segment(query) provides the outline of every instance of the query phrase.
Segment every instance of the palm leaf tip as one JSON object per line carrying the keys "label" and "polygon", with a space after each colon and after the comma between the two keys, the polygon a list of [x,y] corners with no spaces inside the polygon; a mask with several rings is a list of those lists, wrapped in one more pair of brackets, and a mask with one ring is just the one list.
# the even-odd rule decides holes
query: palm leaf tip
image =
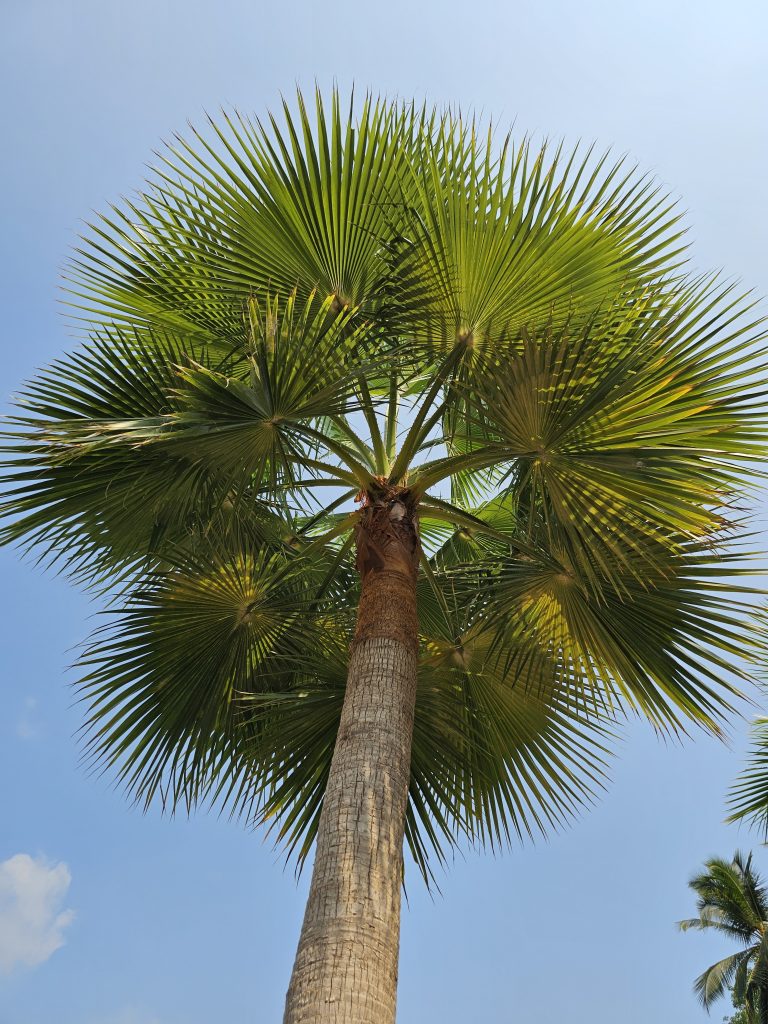
{"label": "palm leaf tip", "polygon": [[763,835],[768,835],[768,719],[759,716],[752,725],[751,740],[747,758],[747,763],[732,786],[729,795],[729,822],[745,821],[751,824]]}

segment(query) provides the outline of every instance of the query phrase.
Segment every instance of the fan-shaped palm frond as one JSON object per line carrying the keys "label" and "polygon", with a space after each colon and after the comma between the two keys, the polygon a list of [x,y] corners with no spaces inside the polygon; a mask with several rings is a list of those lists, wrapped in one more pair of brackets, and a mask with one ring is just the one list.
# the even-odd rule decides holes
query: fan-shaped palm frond
{"label": "fan-shaped palm frond", "polygon": [[318,93],[314,121],[300,94],[296,116],[284,105],[284,125],[271,118],[268,125],[224,113],[220,123],[210,119],[211,137],[196,132],[193,144],[177,136],[162,155],[152,186],[139,201],[98,220],[72,267],[72,290],[81,297],[84,315],[132,325],[164,325],[176,333],[213,342],[239,336],[242,298],[251,291],[289,293],[297,287],[304,299],[310,291],[337,298],[340,306],[375,306],[389,276],[388,253],[407,205],[402,170],[408,149],[402,144],[418,130],[414,110],[366,98],[355,120],[346,117],[335,94],[328,113]]}
{"label": "fan-shaped palm frond", "polygon": [[491,129],[484,135],[477,125],[446,116],[433,119],[423,145],[413,151],[411,197],[410,250],[404,261],[412,277],[423,283],[421,305],[409,315],[428,343],[452,346],[458,338],[468,341],[474,350],[485,351],[502,337],[555,315],[562,319],[577,309],[590,312],[631,286],[668,274],[674,266],[677,217],[669,200],[652,181],[641,178],[621,160],[611,164],[608,154],[594,159],[592,150],[567,154],[563,146],[534,148],[528,139],[516,144],[509,135],[497,141]]}
{"label": "fan-shaped palm frond", "polygon": [[[636,300],[629,308],[606,312],[585,325],[548,326],[538,337],[524,333],[515,343],[497,345],[493,354],[474,360],[472,385],[463,388],[449,426],[451,443],[477,462],[508,467],[510,500],[534,530],[556,528],[583,570],[607,573],[623,548],[634,555],[653,551],[660,536],[667,535],[673,547],[682,537],[709,536],[728,520],[724,507],[737,487],[748,487],[760,472],[753,462],[762,450],[762,437],[751,411],[763,399],[759,355],[762,334],[746,318],[733,329],[728,291],[703,284],[672,304]],[[415,486],[431,486],[450,472],[452,460],[443,458],[414,472]],[[714,346],[709,339],[719,328],[725,336]],[[644,570],[642,559],[633,559],[639,573]]]}
{"label": "fan-shaped palm frond", "polygon": [[[6,434],[9,459],[3,515],[14,517],[4,528],[4,540],[22,539],[49,559],[99,579],[156,552],[164,537],[178,544],[186,537],[223,527],[232,517],[232,503],[220,474],[209,472],[197,462],[167,451],[139,449],[135,445],[98,444],[98,439],[118,423],[135,427],[161,419],[180,407],[174,389],[178,383],[178,365],[192,358],[208,364],[208,353],[163,335],[143,336],[107,331],[97,336],[74,355],[59,361],[29,384],[19,399],[20,411]],[[273,512],[256,491],[242,522],[259,536],[266,529]],[[232,371],[229,359],[223,365]]]}

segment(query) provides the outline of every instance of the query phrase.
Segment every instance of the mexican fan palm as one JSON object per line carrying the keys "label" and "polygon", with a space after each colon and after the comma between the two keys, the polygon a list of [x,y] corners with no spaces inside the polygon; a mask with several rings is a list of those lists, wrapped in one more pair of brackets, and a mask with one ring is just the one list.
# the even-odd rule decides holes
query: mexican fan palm
{"label": "mexican fan palm", "polygon": [[734,1005],[741,1007],[749,1024],[766,1024],[768,1020],[768,894],[761,879],[753,869],[751,855],[746,857],[737,851],[730,863],[716,857],[705,863],[706,871],[695,876],[689,884],[697,897],[698,917],[680,922],[681,930],[714,930],[739,943],[744,948],[709,967],[695,982],[695,990],[706,1008],[728,991],[732,991]]}
{"label": "mexican fan palm", "polygon": [[336,96],[263,123],[225,115],[206,132],[169,145],[144,193],[96,221],[68,269],[70,297],[85,335],[83,344],[28,384],[10,434],[6,533],[110,597],[110,616],[81,659],[87,749],[138,801],[190,808],[206,800],[270,828],[301,861],[316,847],[309,898],[286,1008],[286,1022],[390,1022],[394,1020],[404,842],[426,878],[454,842],[498,844],[558,826],[603,784],[609,743],[619,715],[640,712],[662,731],[697,725],[716,733],[737,696],[732,668],[751,648],[742,597],[728,581],[740,568],[726,563],[733,507],[762,451],[761,335],[741,298],[711,279],[684,278],[676,212],[658,188],[619,161],[499,138],[455,117],[369,100],[346,116]]}

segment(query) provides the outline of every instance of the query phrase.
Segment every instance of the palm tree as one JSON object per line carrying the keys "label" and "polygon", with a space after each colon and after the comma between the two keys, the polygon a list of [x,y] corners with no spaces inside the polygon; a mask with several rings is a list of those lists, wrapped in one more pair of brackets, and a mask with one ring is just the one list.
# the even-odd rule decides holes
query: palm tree
{"label": "palm tree", "polygon": [[81,659],[87,750],[140,803],[190,808],[207,801],[269,826],[301,863],[317,844],[310,890],[284,1021],[384,1024],[394,1021],[404,841],[426,879],[455,842],[497,845],[558,826],[604,786],[609,745],[620,714],[641,713],[661,731],[679,732],[691,723],[717,735],[738,691],[723,678],[754,646],[741,597],[723,578],[733,572],[731,508],[763,451],[760,331],[749,319],[747,302],[712,278],[685,278],[677,212],[656,186],[619,161],[485,135],[473,121],[370,99],[346,116],[337,97],[263,123],[232,116],[168,147],[145,193],[95,222],[68,270],[69,289],[85,342],[29,383],[9,438],[5,540],[17,539],[109,598],[109,617]]}
{"label": "palm tree", "polygon": [[746,857],[737,850],[731,862],[715,857],[705,862],[706,871],[695,876],[689,884],[696,894],[698,917],[679,922],[681,930],[715,930],[740,943],[744,948],[709,967],[695,982],[695,990],[706,1008],[732,988],[733,1001],[746,1018],[747,1024],[764,1024],[768,1019],[768,894],[761,879],[752,868],[752,854]]}

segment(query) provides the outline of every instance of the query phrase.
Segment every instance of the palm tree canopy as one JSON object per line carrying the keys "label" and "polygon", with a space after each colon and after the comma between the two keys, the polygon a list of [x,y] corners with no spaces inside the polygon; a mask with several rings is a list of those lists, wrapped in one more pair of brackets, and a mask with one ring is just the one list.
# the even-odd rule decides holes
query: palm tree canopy
{"label": "palm tree canopy", "polygon": [[705,862],[705,871],[693,877],[688,885],[697,895],[697,917],[679,922],[681,930],[715,930],[738,942],[744,948],[709,967],[696,981],[694,987],[705,1008],[709,1009],[713,1001],[732,989],[734,1005],[746,1005],[748,1019],[761,1024],[768,1013],[768,891],[752,866],[752,856],[737,851],[730,862],[717,857]]}
{"label": "palm tree canopy", "polygon": [[68,269],[70,299],[86,336],[80,348],[43,371],[27,386],[8,432],[4,540],[21,540],[44,559],[112,596],[110,615],[81,658],[88,750],[140,800],[187,806],[210,799],[254,820],[271,820],[288,847],[305,857],[314,836],[340,713],[358,586],[354,565],[354,501],[400,487],[418,502],[423,555],[419,589],[421,662],[406,836],[420,866],[462,837],[496,844],[562,823],[603,784],[613,725],[621,712],[641,711],[658,729],[680,731],[691,722],[717,733],[738,691],[724,679],[757,645],[748,628],[750,586],[733,587],[743,553],[728,544],[738,523],[733,504],[751,484],[764,448],[763,331],[750,315],[750,301],[713,278],[685,278],[677,212],[658,186],[610,156],[497,137],[458,117],[370,99],[347,115],[337,95],[261,123],[232,115],[168,146],[145,191],[95,222]]}

